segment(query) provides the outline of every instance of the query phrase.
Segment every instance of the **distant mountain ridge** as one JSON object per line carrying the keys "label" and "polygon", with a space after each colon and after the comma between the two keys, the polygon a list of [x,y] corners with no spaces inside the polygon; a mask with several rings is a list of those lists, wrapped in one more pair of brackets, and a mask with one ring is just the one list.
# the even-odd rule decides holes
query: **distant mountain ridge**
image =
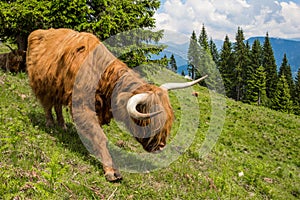
{"label": "distant mountain ridge", "polygon": [[[274,38],[270,37],[270,41],[273,49],[276,62],[279,71],[280,64],[281,65],[284,54],[285,53],[287,54],[287,58],[290,65],[291,65],[291,69],[294,77],[295,77],[297,72],[300,67],[300,40],[293,40],[278,38]],[[177,44],[170,42],[163,43],[168,46],[166,49],[157,56],[153,56],[154,59],[163,57],[165,54],[169,59],[173,53],[178,67],[177,73],[181,73],[183,70],[187,75],[187,55],[189,44],[189,42],[182,44]],[[262,46],[266,37],[252,37],[246,40],[251,46],[257,38],[260,42]],[[222,40],[214,40],[216,45],[219,50],[222,48],[223,42]],[[235,41],[231,41],[232,43]]]}

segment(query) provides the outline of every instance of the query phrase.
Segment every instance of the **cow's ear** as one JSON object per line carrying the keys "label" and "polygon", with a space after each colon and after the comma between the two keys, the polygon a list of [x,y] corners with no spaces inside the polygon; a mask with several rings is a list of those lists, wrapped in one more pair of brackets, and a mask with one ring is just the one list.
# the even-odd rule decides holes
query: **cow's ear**
{"label": "cow's ear", "polygon": [[132,95],[132,93],[128,92],[121,92],[121,93],[117,95],[117,104],[120,106],[126,106],[127,103],[129,99]]}

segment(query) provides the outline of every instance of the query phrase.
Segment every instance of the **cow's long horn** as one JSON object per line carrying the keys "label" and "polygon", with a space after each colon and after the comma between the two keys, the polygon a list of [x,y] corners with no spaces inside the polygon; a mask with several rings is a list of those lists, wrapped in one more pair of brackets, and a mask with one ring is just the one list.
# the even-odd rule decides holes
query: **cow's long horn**
{"label": "cow's long horn", "polygon": [[138,104],[145,102],[149,95],[150,94],[144,93],[140,93],[142,94],[137,94],[131,97],[128,101],[127,106],[127,110],[130,116],[134,118],[139,120],[148,119],[157,115],[161,113],[163,111],[159,111],[151,113],[142,113],[138,111],[137,110],[136,108]]}
{"label": "cow's long horn", "polygon": [[207,77],[209,76],[207,75],[204,76],[196,80],[190,82],[180,83],[166,83],[160,86],[162,88],[168,90],[182,89],[185,88],[192,86],[197,83],[206,78]]}

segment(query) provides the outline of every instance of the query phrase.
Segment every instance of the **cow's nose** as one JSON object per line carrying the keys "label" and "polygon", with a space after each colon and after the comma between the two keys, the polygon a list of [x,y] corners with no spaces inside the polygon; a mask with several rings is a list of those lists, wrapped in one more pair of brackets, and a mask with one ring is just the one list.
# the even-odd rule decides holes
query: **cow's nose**
{"label": "cow's nose", "polygon": [[164,142],[160,142],[160,144],[158,146],[158,150],[161,151],[163,150],[166,145]]}

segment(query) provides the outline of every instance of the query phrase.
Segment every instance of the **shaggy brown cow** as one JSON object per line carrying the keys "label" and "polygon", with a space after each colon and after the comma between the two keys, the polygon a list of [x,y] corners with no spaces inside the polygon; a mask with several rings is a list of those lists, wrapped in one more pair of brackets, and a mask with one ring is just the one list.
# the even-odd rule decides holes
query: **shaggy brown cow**
{"label": "shaggy brown cow", "polygon": [[[53,106],[56,112],[58,124],[65,128],[64,120],[62,114],[62,106],[67,104],[72,110],[73,118],[77,126],[84,127],[85,130],[83,135],[84,139],[90,142],[95,156],[101,159],[107,180],[112,181],[121,179],[121,175],[114,165],[110,154],[107,148],[107,139],[100,125],[109,123],[112,117],[125,123],[125,124],[132,134],[142,145],[146,151],[151,152],[162,150],[166,143],[167,138],[170,132],[174,116],[169,100],[168,94],[168,90],[188,87],[200,81],[201,79],[189,83],[173,84],[165,84],[159,87],[146,83],[139,75],[129,68],[122,62],[112,55],[98,39],[94,35],[87,33],[81,33],[66,29],[51,29],[47,30],[38,30],[31,33],[28,39],[27,68],[31,87],[44,108],[46,115],[47,125],[53,125],[54,122],[51,110]],[[91,86],[95,75],[96,74],[100,76],[95,86]],[[86,98],[83,94],[87,95],[91,94],[92,103],[86,103]],[[94,58],[89,62],[88,56]],[[95,70],[94,65],[100,65]],[[81,80],[80,76],[84,76]]]}
{"label": "shaggy brown cow", "polygon": [[6,71],[15,72],[25,71],[26,65],[25,60],[26,62],[26,52],[21,50],[12,50],[12,51],[8,53],[0,54],[0,68],[1,68]]}

